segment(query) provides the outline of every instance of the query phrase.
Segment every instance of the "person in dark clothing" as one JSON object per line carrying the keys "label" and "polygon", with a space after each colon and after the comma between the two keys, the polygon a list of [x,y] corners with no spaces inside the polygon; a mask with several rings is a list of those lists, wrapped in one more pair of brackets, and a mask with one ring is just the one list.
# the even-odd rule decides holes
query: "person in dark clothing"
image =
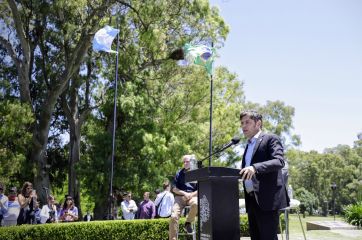
{"label": "person in dark clothing", "polygon": [[172,190],[175,195],[175,202],[173,206],[169,226],[169,240],[176,240],[177,236],[178,226],[180,216],[182,211],[186,206],[190,206],[190,211],[187,216],[184,228],[187,233],[192,233],[191,223],[194,221],[197,214],[197,210],[198,206],[197,201],[197,183],[189,183],[185,182],[185,172],[190,171],[190,161],[193,155],[184,155],[182,159],[184,167],[176,173],[174,180],[174,187]]}
{"label": "person in dark clothing", "polygon": [[285,162],[282,144],[280,140],[276,135],[261,132],[262,126],[262,116],[255,111],[244,111],[240,113],[241,128],[248,141],[246,148],[244,152],[240,174],[243,181],[245,198],[246,210],[248,214],[249,228],[249,232],[252,240],[277,240],[277,231],[279,223],[279,210],[289,206],[289,200],[282,172]]}

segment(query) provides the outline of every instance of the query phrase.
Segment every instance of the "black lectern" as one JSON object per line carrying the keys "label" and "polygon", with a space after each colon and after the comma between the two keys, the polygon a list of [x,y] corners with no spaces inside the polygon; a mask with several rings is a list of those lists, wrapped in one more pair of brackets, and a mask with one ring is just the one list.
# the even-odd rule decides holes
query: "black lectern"
{"label": "black lectern", "polygon": [[222,167],[207,167],[186,172],[185,176],[186,182],[198,181],[198,217],[199,223],[198,227],[199,237],[200,240],[240,240],[240,228],[239,205],[239,189],[238,187],[239,169],[226,168]]}

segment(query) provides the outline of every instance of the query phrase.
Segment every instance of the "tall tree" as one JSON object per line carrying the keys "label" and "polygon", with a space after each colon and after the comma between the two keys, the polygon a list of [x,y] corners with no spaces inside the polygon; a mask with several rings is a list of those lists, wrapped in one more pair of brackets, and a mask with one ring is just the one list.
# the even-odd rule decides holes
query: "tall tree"
{"label": "tall tree", "polygon": [[[78,70],[87,51],[91,44],[91,40],[101,21],[114,1],[52,1],[18,2],[14,0],[8,0],[7,3],[2,3],[0,20],[4,25],[4,31],[0,38],[0,43],[6,50],[17,70],[17,78],[21,101],[30,105],[36,119],[33,126],[33,142],[29,159],[37,168],[34,180],[36,188],[40,191],[42,186],[50,187],[49,174],[46,166],[47,164],[46,151],[51,120],[53,111],[59,97],[70,79]],[[35,84],[43,86],[36,94],[32,94],[32,88]],[[45,200],[44,193],[40,199]]]}
{"label": "tall tree", "polygon": [[[124,83],[121,87],[118,101],[119,111],[117,117],[117,140],[116,169],[115,184],[119,186],[121,180],[125,189],[133,182],[135,187],[140,186],[139,190],[147,187],[147,183],[152,183],[153,178],[143,181],[146,176],[157,176],[159,164],[151,164],[156,162],[164,156],[164,145],[168,143],[169,137],[165,138],[164,133],[167,129],[160,128],[162,117],[158,104],[164,104],[161,94],[166,87],[178,84],[173,76],[179,73],[178,68],[173,61],[168,59],[170,52],[190,41],[199,42],[210,44],[212,40],[220,43],[227,33],[227,28],[218,13],[216,8],[211,9],[207,1],[147,1],[147,5],[140,1],[133,1],[128,10],[120,10],[121,15],[112,19],[113,26],[117,26],[114,21],[119,21],[121,47],[119,72],[120,80]],[[99,177],[99,182],[108,179],[109,165],[109,160],[104,162],[105,156],[98,153],[110,153],[110,140],[105,133],[97,136],[101,140],[100,149],[92,155],[87,147],[88,154],[95,160],[95,165],[98,170],[102,164],[103,177]],[[99,115],[94,116],[98,119],[87,126],[87,131],[95,123],[103,122],[103,130],[111,130],[113,111],[113,89],[111,87],[106,99],[106,104],[99,108]],[[113,81],[113,67],[114,61],[105,59],[104,68],[100,70],[106,80]],[[106,186],[98,183],[99,188],[96,194],[99,194],[97,209],[106,206],[104,196],[106,192]],[[207,84],[208,79],[204,72],[196,81]],[[81,170],[94,171],[90,169],[82,167]],[[158,176],[157,180],[159,184],[162,178]],[[99,210],[99,214],[104,214],[104,210]],[[174,91],[169,93],[174,94],[175,89],[165,89]],[[96,181],[88,182],[94,185]],[[165,14],[160,16],[160,11]],[[129,173],[135,174],[128,177]],[[141,187],[140,182],[145,185]],[[168,112],[168,116],[173,112]],[[90,136],[94,134],[89,132]],[[156,155],[156,159],[152,158]],[[89,163],[86,159],[85,163]]]}
{"label": "tall tree", "polygon": [[342,206],[355,202],[358,194],[359,182],[361,179],[361,174],[362,158],[357,153],[357,149],[346,146],[340,145],[334,148],[327,149],[322,154],[315,151],[308,152],[304,152],[290,149],[287,153],[288,158],[290,162],[290,182],[295,190],[303,188],[318,199],[317,207],[323,206],[327,202],[332,202],[332,193],[331,184],[335,182],[337,186],[336,195],[336,208],[338,211],[342,209]]}

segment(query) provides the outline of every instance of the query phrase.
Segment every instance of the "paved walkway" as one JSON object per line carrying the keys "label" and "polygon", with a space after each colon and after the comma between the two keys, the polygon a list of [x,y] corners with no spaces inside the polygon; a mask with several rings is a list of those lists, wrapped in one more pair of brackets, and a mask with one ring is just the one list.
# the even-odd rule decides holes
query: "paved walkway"
{"label": "paved walkway", "polygon": [[[309,240],[361,240],[362,238],[362,229],[360,230],[320,230],[306,231],[306,239]],[[289,240],[304,240],[304,237],[302,233],[290,233],[289,238]],[[283,238],[279,233],[278,238],[280,240],[286,240],[285,235],[283,235]],[[241,240],[250,240],[250,238],[248,237],[242,237]]]}

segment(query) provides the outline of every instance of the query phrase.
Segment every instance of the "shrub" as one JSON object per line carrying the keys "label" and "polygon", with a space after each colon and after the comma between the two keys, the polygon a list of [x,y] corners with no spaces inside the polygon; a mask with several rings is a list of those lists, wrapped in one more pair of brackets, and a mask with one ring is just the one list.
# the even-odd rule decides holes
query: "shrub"
{"label": "shrub", "polygon": [[48,224],[36,225],[26,225],[10,227],[4,227],[0,229],[0,239],[15,240],[46,240],[76,240],[80,239],[85,240],[91,240],[95,239],[100,240],[112,239],[127,240],[131,239],[140,240],[147,239],[162,240],[168,238],[168,219],[158,219],[156,220],[145,220],[121,221],[123,220],[107,221],[81,222],[71,223]]}
{"label": "shrub", "polygon": [[[94,240],[92,239],[103,240],[113,239],[122,240],[161,240],[168,239],[168,231],[169,219],[157,219],[153,220],[125,220],[103,221],[82,222],[50,224],[26,225],[7,227],[0,227],[0,239],[15,240],[88,240]],[[242,215],[240,218],[240,234],[242,237],[249,236],[248,227],[248,220],[246,215]],[[180,218],[180,227],[185,223],[185,218]],[[284,230],[283,214],[280,219]]]}
{"label": "shrub", "polygon": [[355,203],[357,204],[351,204],[345,207],[344,212],[344,217],[348,223],[360,227],[362,227],[362,201],[360,202]]}

